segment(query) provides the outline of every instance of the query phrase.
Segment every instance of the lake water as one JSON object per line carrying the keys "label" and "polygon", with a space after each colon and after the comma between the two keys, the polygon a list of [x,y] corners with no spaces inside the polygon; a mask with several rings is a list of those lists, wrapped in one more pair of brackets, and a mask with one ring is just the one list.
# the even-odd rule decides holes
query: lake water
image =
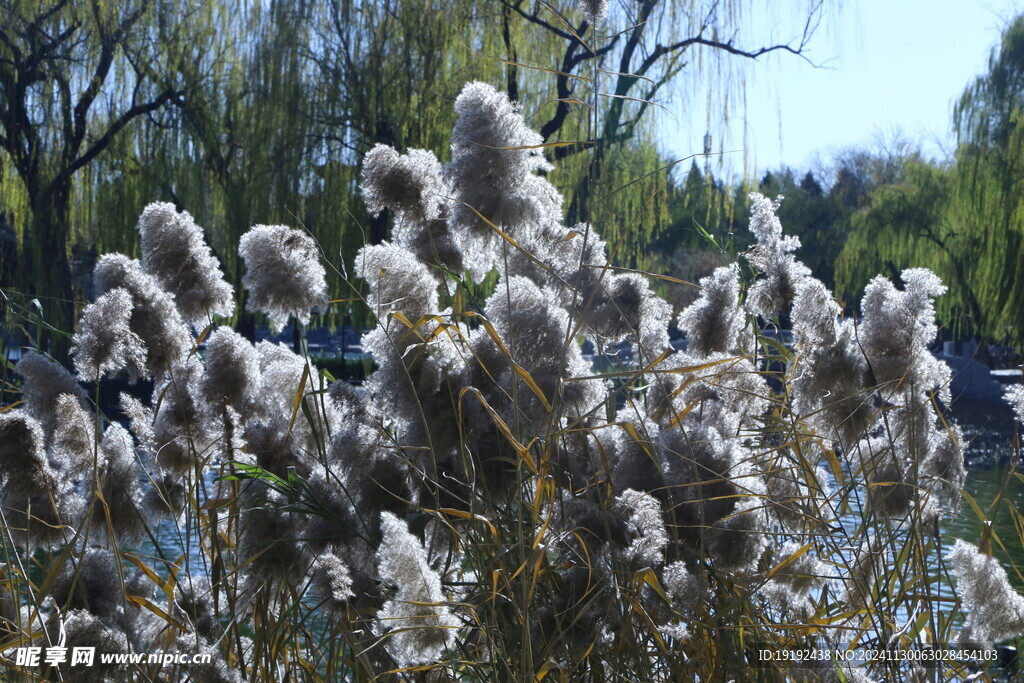
{"label": "lake water", "polygon": [[[995,533],[1002,546],[993,538],[992,545],[993,556],[997,557],[1006,569],[1011,582],[1018,590],[1024,592],[1024,546],[1017,531],[1011,506],[1018,511],[1024,510],[1024,483],[1005,466],[969,468],[965,490],[972,495],[979,506],[992,520]],[[944,545],[951,546],[955,539],[962,539],[978,544],[982,534],[982,524],[973,508],[964,500],[958,514],[948,517],[943,524]],[[988,511],[1001,490],[1002,495],[994,510]]]}
{"label": "lake water", "polygon": [[[992,544],[993,553],[1003,564],[1011,581],[1018,590],[1024,593],[1024,543],[1017,532],[1011,506],[1024,513],[1024,473],[1020,478],[1009,472],[1008,463],[1010,459],[1012,434],[1007,425],[1003,422],[998,430],[987,424],[965,424],[963,429],[971,440],[968,447],[967,461],[977,463],[990,463],[968,465],[966,482],[964,488],[974,499],[983,512],[991,518],[1000,544],[994,540]],[[977,544],[981,538],[982,522],[967,501],[963,501],[958,514],[945,516],[942,523],[943,547],[949,549],[957,538]],[[184,533],[166,519],[156,532],[165,558],[172,559],[186,555],[197,570],[206,564],[200,553],[195,538],[190,544]],[[139,550],[145,555],[155,555],[152,545],[146,542]],[[988,510],[1002,489],[1003,494],[992,512]],[[208,484],[213,491],[216,487],[211,475]],[[851,520],[851,526],[856,527],[856,520]]]}

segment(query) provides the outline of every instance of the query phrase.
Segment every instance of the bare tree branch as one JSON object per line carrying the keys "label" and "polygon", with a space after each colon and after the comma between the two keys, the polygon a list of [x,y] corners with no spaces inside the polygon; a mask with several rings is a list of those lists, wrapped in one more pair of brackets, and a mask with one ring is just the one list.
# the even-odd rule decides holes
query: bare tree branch
{"label": "bare tree branch", "polygon": [[[559,28],[543,19],[535,12],[531,14],[522,10],[521,6],[522,2],[510,2],[507,0],[502,0],[503,5],[513,10],[527,21],[541,27],[555,35],[569,42],[576,42],[574,36],[568,32]],[[584,32],[587,26],[585,21],[577,32]]]}
{"label": "bare tree branch", "polygon": [[92,143],[86,151],[66,168],[60,175],[64,177],[70,177],[76,171],[89,163],[108,146],[116,134],[133,120],[138,117],[158,109],[174,99],[179,93],[175,90],[168,89],[161,93],[155,98],[148,102],[136,105],[121,114],[106,130],[103,134]]}

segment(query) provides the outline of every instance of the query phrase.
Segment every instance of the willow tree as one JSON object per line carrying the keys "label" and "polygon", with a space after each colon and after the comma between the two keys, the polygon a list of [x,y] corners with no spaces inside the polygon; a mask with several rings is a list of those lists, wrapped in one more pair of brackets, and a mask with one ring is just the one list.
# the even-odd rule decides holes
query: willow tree
{"label": "willow tree", "polygon": [[661,157],[649,112],[677,78],[690,72],[722,81],[715,56],[750,58],[780,50],[801,53],[821,11],[820,3],[807,4],[808,22],[786,43],[756,40],[762,29],[744,11],[751,4],[692,0],[648,0],[616,7],[598,32],[583,19],[576,2],[542,3],[511,0],[356,0],[189,3],[178,0],[46,0],[5,0],[0,8],[0,210],[9,217],[13,203],[19,226],[21,282],[29,292],[60,297],[56,316],[44,298],[47,315],[58,327],[70,328],[73,291],[67,260],[73,244],[132,252],[135,247],[134,218],[148,200],[170,200],[195,214],[229,273],[239,280],[234,245],[240,233],[257,222],[303,223],[342,273],[363,241],[385,238],[388,218],[367,216],[356,190],[362,155],[377,143],[433,149],[444,159],[453,120],[451,103],[465,82],[476,79],[504,85],[534,127],[543,130],[549,142],[582,141],[595,144],[552,146],[548,151],[558,164],[551,180],[569,196],[569,218],[597,221],[613,243],[624,237],[617,259],[634,262],[651,236],[669,224]]}
{"label": "willow tree", "polygon": [[[825,14],[826,3],[821,0],[796,3],[798,20],[786,38],[778,41],[757,19],[757,8],[770,13],[773,5],[750,0],[724,3],[717,0],[650,0],[610,3],[607,17],[588,16],[580,7],[589,3],[550,3],[527,0],[502,0],[502,6],[531,30],[522,32],[525,43],[503,55],[509,67],[521,76],[543,68],[549,84],[545,91],[550,105],[535,123],[547,143],[584,142],[551,147],[549,155],[562,170],[555,182],[567,197],[568,220],[601,223],[604,237],[622,246],[617,258],[647,266],[644,244],[661,236],[671,223],[666,196],[666,169],[672,164],[656,153],[658,134],[649,113],[668,104],[675,97],[707,96],[711,111],[709,129],[723,124],[743,92],[742,64],[768,55],[785,53],[805,60],[809,44]],[[523,48],[539,43],[549,46],[547,53]]]}
{"label": "willow tree", "polygon": [[[167,200],[195,215],[228,276],[236,285],[244,272],[236,251],[239,237],[255,223],[304,223],[312,229],[304,208],[312,193],[311,114],[308,107],[316,87],[303,47],[309,43],[311,16],[307,2],[225,0],[195,7],[188,20],[198,29],[189,38],[169,47],[175,59],[163,62],[164,78],[177,84],[185,94],[169,106],[128,128],[76,179],[74,240],[100,249],[133,252],[139,239],[133,225],[146,203]],[[244,306],[237,306],[236,313],[246,316]]]}
{"label": "willow tree", "polygon": [[[308,53],[319,80],[313,93],[313,111],[321,130],[323,160],[318,170],[318,184],[337,200],[346,199],[341,215],[365,216],[360,198],[347,190],[358,177],[362,156],[377,142],[400,148],[413,147],[435,150],[444,158],[454,118],[451,105],[463,84],[473,79],[496,81],[501,67],[490,57],[500,46],[500,36],[487,25],[495,13],[482,0],[382,0],[374,3],[363,0],[332,0],[320,6],[314,17],[314,40]],[[360,236],[377,243],[387,235],[387,216],[370,217]],[[352,238],[344,250],[351,256],[361,244]]]}
{"label": "willow tree", "polygon": [[976,266],[981,255],[978,240],[964,231],[953,201],[955,168],[930,162],[915,153],[906,159],[898,176],[872,189],[865,199],[865,205],[850,217],[851,231],[836,261],[839,289],[852,299],[856,298],[870,279],[880,272],[892,278],[905,268],[916,264],[925,265],[938,273],[951,291],[936,304],[940,319],[958,337],[980,334],[985,328],[990,313],[977,293],[978,273]]}
{"label": "willow tree", "polygon": [[850,294],[878,270],[893,272],[911,263],[929,266],[941,274],[952,291],[938,311],[956,332],[1019,345],[1024,344],[1024,311],[1019,296],[1024,287],[1024,133],[1020,126],[1024,113],[1024,17],[1019,17],[1007,26],[998,45],[992,50],[985,71],[967,86],[954,109],[953,123],[958,143],[952,166],[931,165],[914,155],[896,159],[895,171],[865,195],[864,203],[852,217],[853,231],[837,263],[837,286]]}
{"label": "willow tree", "polygon": [[[74,176],[100,156],[129,124],[173,101],[181,94],[174,84],[163,79],[164,70],[156,63],[169,36],[156,34],[155,11],[146,0],[107,3],[78,0],[10,0],[0,5],[0,146],[18,176],[30,216],[26,217],[23,253],[31,255],[24,267],[22,281],[38,294],[58,294],[47,317],[60,328],[70,330],[74,317],[68,252]],[[59,341],[53,348],[61,356],[64,347]]]}
{"label": "willow tree", "polygon": [[[610,15],[595,27],[575,0],[553,3],[530,0],[457,0],[453,2],[334,0],[322,5],[310,53],[321,75],[321,113],[333,165],[348,179],[357,159],[375,143],[432,149],[444,157],[451,124],[450,104],[465,80],[480,79],[504,87],[511,99],[521,102],[526,120],[543,134],[556,169],[551,179],[567,196],[569,220],[601,221],[604,234],[615,242],[624,238],[618,258],[631,262],[644,252],[643,244],[669,224],[663,167],[650,110],[662,105],[673,85],[689,74],[691,84],[704,80],[727,100],[732,93],[732,63],[776,53],[803,55],[823,13],[823,1],[804,2],[802,17],[790,40],[773,41],[753,19],[754,2],[724,3],[713,0],[645,0],[635,3],[614,3]],[[366,235],[375,241],[384,238],[387,223],[385,217],[370,222]]]}
{"label": "willow tree", "polygon": [[872,263],[891,271],[912,263],[929,266],[941,274],[951,290],[938,312],[957,332],[1018,345],[1024,344],[1024,308],[1020,304],[1020,292],[1024,290],[1024,133],[1020,126],[1024,112],[1024,17],[1018,17],[1004,29],[1000,43],[992,50],[985,71],[967,86],[954,108],[953,124],[958,143],[953,162],[949,167],[935,166],[913,156],[900,160],[898,173],[871,191],[863,207],[852,217],[853,232],[836,267],[845,280],[838,285],[847,290],[859,280],[865,281],[865,269]]}
{"label": "willow tree", "polygon": [[973,262],[975,292],[985,311],[983,330],[988,337],[1008,340],[1017,345],[1024,344],[1024,309],[1021,305],[1020,292],[1024,290],[1024,134],[1021,124],[1024,119],[1024,15],[1007,25],[999,44],[992,50],[985,72],[966,88],[955,108],[954,123],[958,141],[951,208],[958,230],[977,244],[977,255]]}
{"label": "willow tree", "polygon": [[309,2],[271,0],[262,3],[228,2],[217,4],[213,19],[218,27],[214,51],[195,50],[191,59],[180,62],[180,79],[192,85],[193,96],[178,107],[178,125],[187,141],[184,180],[191,164],[199,165],[200,186],[182,183],[181,199],[188,206],[200,207],[201,218],[212,234],[210,240],[236,283],[242,274],[236,246],[241,235],[255,223],[291,222],[300,217],[308,189],[311,125],[309,105],[315,85],[300,47],[309,41]]}

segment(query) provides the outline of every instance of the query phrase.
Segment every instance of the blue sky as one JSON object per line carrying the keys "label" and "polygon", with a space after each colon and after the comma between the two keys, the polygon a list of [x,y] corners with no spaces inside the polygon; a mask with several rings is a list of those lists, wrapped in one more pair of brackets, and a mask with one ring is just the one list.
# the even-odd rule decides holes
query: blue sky
{"label": "blue sky", "polygon": [[[840,14],[833,13],[813,42],[808,56],[827,67],[817,69],[796,57],[777,58],[743,67],[747,82],[746,109],[737,103],[726,132],[715,131],[714,149],[747,150],[746,171],[752,175],[785,164],[799,169],[814,168],[818,159],[826,164],[835,150],[852,146],[871,146],[898,133],[921,146],[926,154],[940,159],[951,151],[953,140],[950,128],[952,105],[970,81],[983,72],[990,49],[998,42],[1001,28],[1019,11],[1024,11],[1024,0],[846,0]],[[657,126],[667,156],[675,158],[702,151],[707,118],[705,108],[696,105],[689,115],[680,114],[677,103],[675,117],[663,116]],[[724,170],[738,174],[745,172],[743,154],[730,154]],[[692,100],[707,99],[697,91]]]}

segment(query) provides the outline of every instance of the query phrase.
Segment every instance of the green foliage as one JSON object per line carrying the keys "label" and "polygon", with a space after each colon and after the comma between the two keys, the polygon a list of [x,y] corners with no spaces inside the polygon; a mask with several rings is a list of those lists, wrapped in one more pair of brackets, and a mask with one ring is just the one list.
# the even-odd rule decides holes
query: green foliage
{"label": "green foliage", "polygon": [[[63,1],[44,3],[11,1],[0,6],[0,151],[3,180],[0,184],[0,209],[15,227],[20,249],[16,269],[8,258],[0,273],[4,284],[18,283],[24,290],[50,298],[52,315],[59,328],[69,329],[74,319],[72,278],[69,263],[74,226],[88,212],[75,206],[88,201],[91,187],[82,185],[82,170],[101,157],[126,129],[181,96],[168,65],[179,57],[176,49],[194,28],[190,23],[199,13],[189,11],[169,22],[160,21],[161,13],[145,2],[88,3]],[[60,337],[50,340],[59,356],[66,351]]]}
{"label": "green foliage", "polygon": [[1024,112],[1024,17],[1018,17],[1004,31],[1000,45],[991,54],[986,72],[965,90],[955,110],[954,121],[959,140],[952,206],[959,230],[974,242],[973,269],[977,295],[984,305],[983,333],[996,338],[1005,338],[1018,345],[1024,344],[1024,311],[1019,302],[1024,266],[1024,138],[1019,125]]}
{"label": "green foliage", "polygon": [[911,264],[928,266],[941,275],[951,291],[940,304],[939,316],[956,337],[975,336],[1021,346],[1024,342],[1024,313],[1018,296],[1024,285],[1024,139],[1019,124],[1024,108],[1024,16],[1011,23],[990,58],[987,71],[967,87],[953,114],[960,145],[950,163],[940,164],[923,159],[917,151],[904,149],[876,155],[877,181],[859,200],[850,221],[850,236],[836,262],[838,293],[855,294],[878,271],[890,275]]}
{"label": "green foliage", "polygon": [[[55,36],[64,27],[77,27],[58,53],[44,60],[40,81],[56,86],[30,89],[31,120],[15,122],[0,153],[0,211],[11,253],[0,260],[0,286],[83,303],[93,254],[109,250],[135,252],[134,220],[146,203],[158,199],[188,207],[207,234],[230,279],[240,280],[239,262],[232,245],[253,223],[301,225],[313,233],[334,268],[329,284],[345,298],[344,280],[358,246],[387,237],[388,216],[368,216],[357,193],[360,156],[376,143],[440,150],[443,162],[452,118],[450,104],[463,83],[476,79],[503,85],[549,142],[589,140],[598,143],[548,149],[557,167],[551,179],[564,194],[571,221],[587,220],[617,226],[606,234],[623,264],[652,266],[648,245],[657,238],[672,241],[668,208],[672,187],[645,113],[672,84],[686,85],[710,75],[716,78],[712,89],[725,105],[737,86],[736,59],[781,49],[784,45],[722,44],[718,35],[734,35],[747,21],[748,5],[655,0],[614,8],[608,24],[630,28],[589,45],[565,27],[582,17],[576,7],[510,0],[499,4],[477,0],[298,1],[139,4],[86,2],[66,0],[43,6],[30,2],[7,3],[1,24],[16,29],[1,42],[9,50],[25,25]],[[44,113],[70,109],[109,47],[114,60],[109,73],[97,81],[103,106],[84,107],[85,143],[103,143],[80,165],[61,118]],[[38,136],[37,164],[20,161],[20,136]],[[63,190],[56,205],[46,183],[60,175]],[[146,106],[115,129],[111,122],[137,104]],[[788,47],[802,51],[811,33],[798,33]],[[69,101],[62,96],[62,70],[68,64]],[[800,9],[817,18],[821,3],[810,3]],[[343,312],[333,307],[324,322],[338,323]],[[356,305],[355,323],[367,323],[366,311]],[[132,19],[123,35],[109,27]]]}

